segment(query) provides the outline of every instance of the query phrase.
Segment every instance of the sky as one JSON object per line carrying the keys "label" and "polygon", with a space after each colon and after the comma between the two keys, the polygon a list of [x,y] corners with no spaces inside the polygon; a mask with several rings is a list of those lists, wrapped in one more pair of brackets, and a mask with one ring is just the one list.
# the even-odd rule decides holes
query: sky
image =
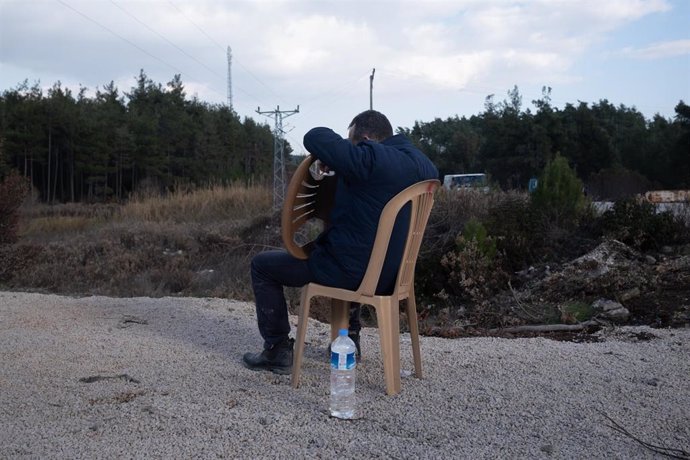
{"label": "sky", "polygon": [[0,0],[0,91],[14,88],[26,79],[30,85],[38,82],[45,91],[58,81],[76,93],[82,85],[90,96],[113,80],[122,94],[130,92],[141,69],[155,82],[164,85],[180,73],[188,97],[216,104],[228,104],[228,45],[232,51],[232,105],[237,114],[274,127],[274,118],[257,112],[282,110],[285,136],[297,155],[305,153],[301,138],[313,126],[328,126],[345,137],[352,117],[370,107],[370,85],[373,71],[372,107],[386,114],[395,128],[456,116],[467,117],[483,113],[486,97],[493,94],[495,103],[508,99],[507,92],[517,85],[525,108],[534,111],[531,101],[541,98],[543,87],[551,87],[551,103],[562,110],[566,103],[598,103],[602,98],[617,106],[634,107],[650,120],[656,113],[671,119],[678,101],[690,102],[690,0],[320,0],[133,1],[125,0]]}

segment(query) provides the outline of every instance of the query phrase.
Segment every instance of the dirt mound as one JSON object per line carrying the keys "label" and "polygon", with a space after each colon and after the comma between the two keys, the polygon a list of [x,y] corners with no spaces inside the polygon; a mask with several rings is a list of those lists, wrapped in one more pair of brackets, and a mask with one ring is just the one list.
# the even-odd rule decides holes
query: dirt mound
{"label": "dirt mound", "polygon": [[561,306],[574,302],[590,304],[600,300],[617,302],[631,312],[627,321],[631,324],[645,324],[658,327],[681,326],[690,322],[690,255],[643,255],[615,239],[602,243],[590,252],[554,270],[548,267],[542,271],[542,276],[526,275],[531,277],[515,295],[521,304],[534,305],[549,303]]}

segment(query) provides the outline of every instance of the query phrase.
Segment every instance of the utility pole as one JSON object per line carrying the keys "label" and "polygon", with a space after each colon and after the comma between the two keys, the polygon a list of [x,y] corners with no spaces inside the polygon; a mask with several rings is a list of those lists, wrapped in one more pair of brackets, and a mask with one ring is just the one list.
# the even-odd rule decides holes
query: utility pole
{"label": "utility pole", "polygon": [[374,67],[370,76],[370,110],[373,110],[373,81],[374,77],[375,69]]}
{"label": "utility pole", "polygon": [[227,74],[227,100],[228,108],[232,110],[233,106],[232,89],[232,71],[231,73],[232,67],[231,65],[232,61],[232,55],[231,48],[229,45],[227,48],[227,63],[228,67]]}
{"label": "utility pole", "polygon": [[273,118],[275,122],[274,135],[274,162],[273,193],[273,211],[281,209],[283,205],[286,179],[285,174],[283,126],[282,122],[283,118],[299,113],[299,104],[295,110],[281,111],[279,107],[272,111],[261,111],[259,106],[257,109],[257,113]]}

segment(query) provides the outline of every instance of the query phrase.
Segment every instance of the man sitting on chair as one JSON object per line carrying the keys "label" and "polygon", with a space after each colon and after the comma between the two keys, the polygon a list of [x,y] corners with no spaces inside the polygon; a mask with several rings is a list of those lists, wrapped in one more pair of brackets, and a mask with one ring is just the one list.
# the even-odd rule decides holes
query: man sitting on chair
{"label": "man sitting on chair", "polygon": [[[311,129],[304,137],[304,147],[325,166],[336,172],[338,182],[329,226],[314,242],[314,246],[307,260],[297,259],[283,250],[271,250],[257,254],[251,262],[251,275],[256,304],[258,327],[264,342],[263,351],[256,353],[246,353],[243,358],[244,365],[253,370],[267,370],[281,374],[290,374],[292,366],[294,340],[289,337],[290,327],[283,286],[300,287],[312,282],[327,286],[356,290],[364,277],[376,234],[380,215],[388,201],[409,186],[421,181],[438,178],[438,171],[431,161],[402,134],[394,135],[391,124],[385,115],[372,109],[358,114],[348,126],[348,140],[328,128],[320,127]],[[402,257],[410,214],[408,206],[399,213],[393,232],[377,289],[378,294],[390,294],[395,284],[398,266]],[[359,349],[359,305],[351,309],[350,322],[350,334]]]}

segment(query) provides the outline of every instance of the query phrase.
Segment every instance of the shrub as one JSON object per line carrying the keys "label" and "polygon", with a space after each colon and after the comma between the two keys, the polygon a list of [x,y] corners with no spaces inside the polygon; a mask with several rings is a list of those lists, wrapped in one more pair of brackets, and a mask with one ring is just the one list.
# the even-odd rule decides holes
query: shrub
{"label": "shrub", "polygon": [[542,216],[545,220],[551,222],[557,226],[572,227],[576,222],[578,217],[585,207],[585,200],[582,183],[568,164],[565,158],[557,154],[553,160],[547,163],[541,176],[537,188],[531,197],[533,206]]}
{"label": "shrub", "polygon": [[494,261],[497,251],[495,239],[487,235],[487,231],[483,224],[472,217],[467,223],[463,232],[463,239],[457,241],[458,249],[463,250],[463,241],[476,241],[478,249],[483,256],[490,261]]}
{"label": "shrub", "polygon": [[6,176],[0,184],[0,244],[6,244],[16,242],[17,238],[17,229],[19,216],[18,212],[19,208],[29,192],[29,185],[28,180],[17,173],[13,172]]}
{"label": "shrub", "polygon": [[681,220],[676,218],[669,212],[657,213],[654,205],[646,201],[634,199],[626,199],[615,202],[613,208],[605,212],[601,217],[601,224],[602,232],[606,237],[618,240],[630,246],[640,250],[657,249],[664,245],[680,243],[687,241],[688,229]]}
{"label": "shrub", "polygon": [[489,210],[486,224],[489,234],[496,240],[497,250],[504,254],[503,261],[505,267],[511,271],[517,271],[533,262],[533,250],[535,230],[535,221],[528,197],[525,193],[508,192],[501,195],[502,199],[495,202]]}
{"label": "shrub", "polygon": [[442,292],[436,296],[443,298],[471,301],[475,307],[485,302],[506,285],[507,275],[500,267],[501,262],[494,238],[488,236],[483,224],[473,219],[466,224],[464,234],[457,235],[455,249],[446,253],[439,261],[447,274],[447,282]]}
{"label": "shrub", "polygon": [[458,243],[459,249],[449,252],[442,257],[440,262],[447,275],[447,283],[445,291],[447,295],[457,297],[463,300],[480,301],[484,300],[488,293],[486,279],[491,270],[491,262],[480,252],[477,240],[467,240],[462,236],[458,236]]}
{"label": "shrub", "polygon": [[485,216],[490,204],[501,192],[481,193],[474,191],[449,191],[442,189],[436,193],[434,206],[431,213],[417,263],[415,278],[416,293],[422,298],[432,302],[436,293],[445,289],[447,282],[444,276],[439,276],[439,262],[446,253],[455,249],[457,236],[462,233],[466,223],[473,218],[481,221]]}
{"label": "shrub", "polygon": [[580,301],[571,301],[559,306],[560,314],[561,312],[560,322],[567,324],[573,324],[589,320],[591,319],[594,313],[591,303]]}

